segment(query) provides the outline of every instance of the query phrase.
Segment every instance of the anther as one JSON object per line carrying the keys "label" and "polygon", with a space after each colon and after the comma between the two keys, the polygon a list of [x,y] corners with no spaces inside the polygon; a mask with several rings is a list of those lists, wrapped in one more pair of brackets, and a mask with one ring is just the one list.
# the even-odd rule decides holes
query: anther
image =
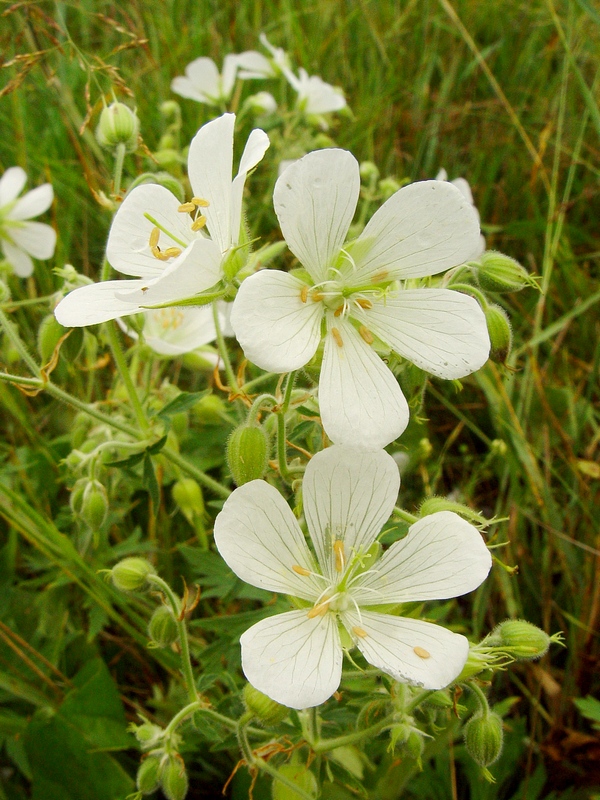
{"label": "anther", "polygon": [[150,234],[149,242],[149,246],[152,248],[157,247],[160,235],[160,231],[158,227],[153,227],[153,228]]}
{"label": "anther", "polygon": [[192,231],[197,231],[201,229],[206,225],[207,219],[205,215],[201,215],[195,219],[191,226]]}
{"label": "anther", "polygon": [[299,565],[292,565],[292,570],[296,573],[303,576],[308,576],[312,573],[307,569]]}
{"label": "anther", "polygon": [[336,539],[333,544],[333,549],[335,556],[335,568],[337,572],[342,572],[344,568],[344,542],[340,539]]}
{"label": "anther", "polygon": [[176,257],[180,255],[182,251],[180,248],[176,247],[170,247],[165,250],[163,254],[166,259]]}
{"label": "anther", "polygon": [[420,658],[422,659],[426,659],[430,658],[431,654],[425,649],[419,646],[417,646],[413,648],[414,653]]}
{"label": "anther", "polygon": [[182,213],[187,213],[195,211],[196,205],[192,202],[187,202],[182,204],[178,206],[178,211]]}
{"label": "anther", "polygon": [[373,334],[362,324],[359,328],[359,334],[368,345],[372,344],[374,340]]}
{"label": "anther", "polygon": [[315,289],[311,293],[311,299],[315,302],[317,302],[323,300],[325,296],[323,293]]}
{"label": "anther", "polygon": [[314,618],[318,616],[323,616],[327,611],[329,607],[329,603],[331,598],[327,597],[322,602],[316,605],[307,613],[307,617],[310,619]]}
{"label": "anther", "polygon": [[384,281],[388,279],[389,274],[388,270],[382,270],[377,273],[371,278],[372,283],[376,283]]}
{"label": "anther", "polygon": [[368,636],[368,634],[365,630],[358,626],[354,626],[352,629],[353,633],[360,638],[364,638]]}
{"label": "anther", "polygon": [[159,260],[163,261],[168,260],[169,257],[167,256],[163,253],[158,245],[156,245],[151,248],[151,249],[153,256]]}
{"label": "anther", "polygon": [[370,309],[373,307],[373,303],[369,300],[365,298],[357,298],[355,301],[358,306],[363,309]]}
{"label": "anther", "polygon": [[300,298],[302,302],[302,303],[306,303],[308,298],[308,286],[304,285],[301,290],[300,293]]}
{"label": "anther", "polygon": [[335,309],[334,316],[337,317],[341,316],[344,310],[344,305],[340,305],[336,310]]}
{"label": "anther", "polygon": [[332,327],[331,329],[331,333],[338,346],[341,347],[343,346],[343,340],[340,331],[336,327]]}
{"label": "anther", "polygon": [[194,206],[199,207],[207,207],[210,205],[209,201],[198,197],[192,197],[191,202]]}

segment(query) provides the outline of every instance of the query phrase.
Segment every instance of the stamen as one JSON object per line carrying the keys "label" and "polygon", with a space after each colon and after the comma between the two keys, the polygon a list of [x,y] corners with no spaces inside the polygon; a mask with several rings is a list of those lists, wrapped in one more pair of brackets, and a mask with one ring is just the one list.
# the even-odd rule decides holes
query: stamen
{"label": "stamen", "polygon": [[423,648],[419,647],[421,646],[417,646],[413,648],[414,653],[420,658],[423,659],[427,659],[431,657],[431,655],[428,651]]}
{"label": "stamen", "polygon": [[381,271],[375,274],[371,279],[372,283],[376,283],[381,282],[388,279],[389,274],[388,270],[381,270]]}
{"label": "stamen", "polygon": [[303,576],[309,576],[311,573],[311,571],[299,565],[292,565],[292,570],[296,573]]}
{"label": "stamen", "polygon": [[367,632],[362,628],[357,626],[355,626],[351,629],[353,633],[360,638],[364,638],[368,636]]}
{"label": "stamen", "polygon": [[178,212],[185,213],[187,213],[195,211],[196,205],[192,202],[188,202],[181,204],[178,208]]}
{"label": "stamen", "polygon": [[331,329],[331,333],[336,343],[339,347],[343,347],[343,340],[340,332],[336,327],[332,327]]}
{"label": "stamen", "polygon": [[373,334],[363,324],[359,328],[359,334],[368,345],[372,344],[374,340]]}
{"label": "stamen", "polygon": [[167,258],[171,258],[179,256],[182,252],[181,248],[173,247],[169,247],[164,251],[163,255]]}
{"label": "stamen", "polygon": [[192,231],[197,231],[201,229],[206,225],[207,219],[205,215],[199,215],[194,221],[191,226]]}
{"label": "stamen", "polygon": [[304,285],[301,290],[300,292],[300,296],[302,303],[306,303],[308,298],[308,288],[310,288],[306,285]]}
{"label": "stamen", "polygon": [[160,235],[160,229],[154,226],[150,234],[149,242],[149,246],[152,248],[157,247]]}
{"label": "stamen", "polygon": [[373,307],[373,303],[369,300],[365,298],[357,298],[355,301],[358,306],[363,309],[370,309]]}
{"label": "stamen", "polygon": [[336,309],[334,313],[334,316],[337,317],[341,316],[344,311],[345,307],[345,305],[343,304]]}
{"label": "stamen", "polygon": [[312,300],[316,302],[323,300],[326,296],[321,292],[317,290],[313,290],[310,295]]}
{"label": "stamen", "polygon": [[209,201],[198,197],[192,197],[191,202],[194,206],[201,207],[207,207],[211,204],[210,203]]}
{"label": "stamen", "polygon": [[328,597],[327,599],[320,603],[315,605],[311,610],[307,612],[307,617],[310,619],[314,618],[318,616],[323,616],[327,611],[329,607],[330,602],[332,598]]}
{"label": "stamen", "polygon": [[164,261],[168,260],[169,257],[167,256],[163,253],[158,245],[156,245],[151,248],[151,249],[153,256],[159,260]]}
{"label": "stamen", "polygon": [[344,564],[345,560],[344,555],[344,542],[340,539],[336,539],[333,544],[333,550],[335,554],[335,568],[337,572],[342,572],[344,568]]}

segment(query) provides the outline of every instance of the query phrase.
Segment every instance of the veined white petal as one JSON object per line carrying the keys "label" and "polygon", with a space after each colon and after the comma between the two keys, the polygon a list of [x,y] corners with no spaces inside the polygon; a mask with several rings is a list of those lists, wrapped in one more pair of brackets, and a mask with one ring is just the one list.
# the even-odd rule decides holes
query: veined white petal
{"label": "veined white petal", "polygon": [[120,299],[135,303],[141,307],[146,307],[188,298],[208,289],[217,283],[221,276],[220,262],[221,256],[214,242],[206,238],[200,238],[193,241],[181,254],[166,265],[160,275],[147,281],[135,281],[135,288],[122,291],[117,295]]}
{"label": "veined white petal", "polygon": [[320,114],[342,110],[346,105],[346,101],[342,92],[335,87],[325,82],[318,76],[309,76],[304,69],[300,69],[300,74],[298,103],[307,114]]}
{"label": "veined white petal", "polygon": [[307,465],[303,483],[304,511],[309,531],[323,572],[330,580],[339,579],[345,566],[332,548],[335,541],[343,542],[343,561],[347,562],[354,553],[367,550],[374,541],[391,514],[397,499],[400,483],[399,471],[394,459],[384,451],[363,452],[347,446],[335,445],[316,454]]}
{"label": "veined white petal", "polygon": [[402,356],[426,371],[444,379],[453,379],[466,376],[483,366],[489,357],[490,341],[484,314],[478,303],[474,298],[456,291],[441,289],[399,290],[396,294],[390,294],[383,300],[373,301],[373,306],[361,314],[367,325],[373,332]]}
{"label": "veined white petal", "polygon": [[221,99],[225,100],[229,99],[234,87],[238,69],[238,56],[234,54],[229,54],[224,57],[222,72],[220,78],[220,95]]}
{"label": "veined white petal", "polygon": [[242,155],[238,173],[231,185],[231,226],[232,244],[237,245],[239,240],[242,212],[243,191],[248,172],[256,166],[262,159],[270,144],[268,135],[261,129],[253,129],[251,132]]}
{"label": "veined white petal", "polygon": [[337,689],[341,680],[342,652],[335,616],[329,613],[309,619],[305,610],[299,610],[273,616],[254,625],[241,636],[242,656],[242,666],[244,673],[251,684],[275,701],[292,708],[301,709],[319,705],[327,700]]}
{"label": "veined white petal", "polygon": [[14,201],[23,189],[27,180],[27,176],[25,172],[21,167],[15,166],[7,169],[0,179],[0,208]]}
{"label": "veined white petal", "polygon": [[408,405],[396,379],[371,346],[367,344],[349,322],[330,316],[319,385],[319,403],[323,425],[328,436],[335,444],[345,444],[365,450],[377,450],[384,447],[399,436],[407,427],[409,416]]}
{"label": "veined white petal", "polygon": [[191,62],[185,69],[185,77],[181,76],[174,78],[171,84],[171,90],[184,97],[202,102],[211,103],[220,98],[220,75],[216,65],[213,60],[207,57],[201,57]]}
{"label": "veined white petal", "polygon": [[207,228],[223,255],[231,245],[231,193],[235,115],[228,113],[202,126],[191,142],[188,159],[188,176],[195,195],[209,202],[209,206],[202,210],[207,219]]}
{"label": "veined white petal", "polygon": [[80,327],[99,323],[141,311],[138,303],[125,301],[117,297],[117,293],[124,289],[132,289],[143,282],[139,280],[120,280],[104,281],[84,286],[74,290],[64,297],[57,306],[54,313],[58,322],[65,327]]}
{"label": "veined white petal", "polygon": [[327,268],[340,250],[355,212],[360,189],[359,164],[350,152],[339,149],[325,149],[312,152],[291,164],[278,179],[274,191],[274,205],[284,237],[293,252],[317,283],[325,279]]}
{"label": "veined white petal", "polygon": [[[161,229],[158,245],[163,251],[170,247],[183,248],[198,236],[191,231],[191,219],[189,215],[178,212],[179,200],[167,189],[156,184],[146,184],[135,187],[125,198],[113,220],[109,234],[107,246],[107,258],[112,267],[122,273],[148,279],[163,273],[165,263],[154,257],[149,244],[151,234],[157,223]],[[163,231],[171,232],[171,236]]]}
{"label": "veined white petal", "polygon": [[257,51],[244,51],[236,56],[238,67],[238,77],[242,79],[267,78],[275,76],[275,72],[270,62],[267,58]]}
{"label": "veined white petal", "polygon": [[29,255],[20,248],[11,243],[6,240],[0,240],[0,246],[7,261],[11,264],[16,275],[22,278],[28,277],[33,273],[34,269],[33,261]]}
{"label": "veined white petal", "polygon": [[287,372],[305,365],[315,353],[321,338],[321,323],[322,313],[321,304],[312,301],[302,302],[301,293],[307,286],[290,274],[273,270],[263,270],[244,280],[235,299],[231,315],[231,323],[236,336],[247,358],[262,369],[275,372]]}
{"label": "veined white petal", "polygon": [[[347,611],[342,616],[344,624],[368,662],[399,681],[432,690],[441,689],[453,682],[461,672],[468,656],[469,642],[464,636],[452,632],[443,627],[415,619],[398,617],[386,614],[362,611],[360,616],[354,611]],[[360,630],[363,635],[356,635],[356,629]]]}
{"label": "veined white petal", "polygon": [[20,227],[11,227],[9,233],[15,244],[30,255],[39,259],[47,259],[52,257],[54,253],[56,241],[56,232],[51,226],[44,223],[32,222],[27,221],[22,223]]}
{"label": "veined white petal", "polygon": [[17,201],[15,205],[10,211],[9,218],[13,220],[26,220],[35,217],[44,212],[51,206],[53,199],[53,189],[50,183],[46,183],[30,191]]}
{"label": "veined white petal", "polygon": [[311,574],[300,573],[315,573],[316,566],[294,514],[278,491],[263,480],[254,480],[237,488],[226,501],[215,522],[214,537],[219,552],[230,568],[244,581],[260,588],[292,595],[313,601],[317,599],[325,587],[324,581]]}
{"label": "veined white petal", "polygon": [[389,279],[403,279],[433,275],[465,262],[478,245],[480,234],[478,216],[473,207],[455,186],[443,181],[422,181],[403,187],[384,203],[368,223],[358,240],[371,242],[370,248],[358,265],[354,278],[358,281],[367,280],[375,274],[387,272]]}
{"label": "veined white petal", "polygon": [[[192,351],[213,341],[216,337],[216,333],[211,305],[201,307],[174,307],[149,310],[144,313],[144,339],[147,345],[156,353],[169,356],[177,356]],[[138,338],[137,333],[123,325],[125,331],[134,338]]]}
{"label": "veined white petal", "polygon": [[206,104],[212,105],[216,102],[203,92],[197,89],[193,82],[186,76],[177,76],[172,79],[170,86],[171,91],[182,97]]}
{"label": "veined white petal", "polygon": [[488,575],[492,562],[490,554],[478,530],[455,513],[447,510],[423,517],[411,526],[406,537],[392,545],[377,563],[372,573],[366,574],[358,580],[353,588],[353,595],[358,603],[368,605],[446,599],[463,595],[474,590]]}

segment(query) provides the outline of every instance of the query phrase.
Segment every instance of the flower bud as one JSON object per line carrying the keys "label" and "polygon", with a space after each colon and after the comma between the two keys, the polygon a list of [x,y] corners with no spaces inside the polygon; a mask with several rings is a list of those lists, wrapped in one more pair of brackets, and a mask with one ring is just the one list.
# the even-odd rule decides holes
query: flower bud
{"label": "flower bud", "polygon": [[[80,515],[85,489],[89,483],[88,478],[80,478],[74,485],[71,490],[69,502],[72,512],[76,515]],[[81,460],[80,454],[77,458],[77,465]],[[75,454],[71,453],[67,458],[67,460]]]}
{"label": "flower bud", "polygon": [[195,516],[205,516],[205,508],[201,486],[193,478],[182,478],[173,485],[172,490],[172,496],[179,509],[190,523],[193,523]]}
{"label": "flower bud", "polygon": [[360,163],[359,170],[361,179],[366,183],[370,183],[376,181],[379,177],[380,172],[376,165],[371,161],[365,161]]}
{"label": "flower bud", "polygon": [[227,462],[235,483],[240,486],[252,480],[262,478],[267,470],[269,450],[269,439],[263,427],[257,424],[252,425],[244,424],[233,431],[228,441],[227,448]]}
{"label": "flower bud", "polygon": [[512,258],[496,251],[485,251],[479,259],[480,265],[477,274],[478,280],[482,289],[498,293],[519,291],[528,285],[536,285],[525,268]]}
{"label": "flower bud", "polygon": [[84,491],[81,503],[80,516],[89,526],[93,530],[99,529],[105,521],[107,516],[109,504],[105,487],[96,478],[88,481]]}
{"label": "flower bud", "polygon": [[184,762],[181,757],[169,756],[162,769],[160,778],[161,788],[167,800],[183,800],[187,794],[188,786],[188,780]]}
{"label": "flower bud", "polygon": [[38,330],[37,339],[37,348],[43,363],[47,364],[51,359],[55,349],[61,338],[68,334],[61,344],[61,352],[63,352],[70,363],[78,357],[83,344],[84,333],[83,328],[78,328],[72,329],[70,333],[68,328],[63,327],[56,319],[53,313],[46,316],[42,321]]}
{"label": "flower bud", "polygon": [[289,712],[289,708],[273,700],[261,692],[249,683],[247,683],[243,691],[244,702],[248,710],[252,712],[256,718],[268,725],[276,725],[288,716]]}
{"label": "flower bud", "polygon": [[476,763],[482,767],[486,767],[494,763],[501,754],[503,742],[503,731],[501,718],[492,711],[486,714],[475,714],[467,724],[464,730],[464,739],[467,750]]}
{"label": "flower bud", "polygon": [[7,285],[4,281],[0,281],[0,303],[4,303],[9,301],[11,296],[9,287]]}
{"label": "flower bud", "polygon": [[492,634],[492,638],[500,637],[501,646],[507,648],[515,658],[525,660],[541,658],[548,650],[551,640],[550,636],[536,626],[524,620],[507,620],[498,626]]}
{"label": "flower bud", "polygon": [[491,344],[490,357],[496,362],[504,363],[510,353],[512,346],[512,332],[510,322],[506,313],[500,306],[491,303],[484,311]]}
{"label": "flower bud", "polygon": [[153,643],[160,647],[166,647],[174,643],[178,638],[179,633],[177,624],[171,608],[165,605],[161,605],[155,609],[148,623],[148,634]]}
{"label": "flower bud", "polygon": [[146,576],[156,574],[155,568],[146,559],[135,557],[129,557],[117,563],[110,572],[114,586],[119,590],[129,592],[147,588]]}
{"label": "flower bud", "polygon": [[401,188],[401,184],[395,178],[391,177],[387,177],[382,179],[379,183],[378,187],[379,191],[382,196],[382,200],[387,200]]}
{"label": "flower bud", "polygon": [[[291,782],[310,796],[317,797],[318,791],[318,785],[314,774],[303,764],[286,763],[278,767],[277,771]],[[275,779],[272,786],[272,800],[298,800],[298,795],[292,788]]]}
{"label": "flower bud", "polygon": [[160,776],[161,758],[157,756],[149,756],[142,761],[138,770],[136,778],[136,783],[138,791],[145,795],[152,794],[160,786]]}
{"label": "flower bud", "polygon": [[143,749],[147,750],[153,748],[162,740],[164,730],[159,726],[147,721],[138,726],[131,726],[135,736]]}
{"label": "flower bud", "polygon": [[112,149],[123,143],[128,151],[134,151],[138,145],[139,121],[134,111],[124,104],[119,102],[114,102],[102,110],[96,133],[96,137],[100,145]]}

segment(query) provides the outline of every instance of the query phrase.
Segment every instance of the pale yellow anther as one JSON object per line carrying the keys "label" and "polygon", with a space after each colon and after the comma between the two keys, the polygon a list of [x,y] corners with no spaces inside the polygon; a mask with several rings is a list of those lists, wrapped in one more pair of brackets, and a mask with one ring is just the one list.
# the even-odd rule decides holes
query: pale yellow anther
{"label": "pale yellow anther", "polygon": [[335,309],[334,316],[337,317],[341,316],[344,310],[344,305],[340,305],[336,310]]}
{"label": "pale yellow anther", "polygon": [[388,279],[389,273],[387,270],[381,270],[381,271],[375,274],[371,279],[372,283],[375,283],[382,282]]}
{"label": "pale yellow anther", "polygon": [[311,609],[307,613],[307,617],[310,619],[314,618],[318,616],[322,616],[328,611],[329,605],[330,597],[326,597],[322,602],[316,605]]}
{"label": "pale yellow anther", "polygon": [[335,568],[337,572],[342,572],[344,568],[344,564],[345,560],[344,555],[344,542],[340,539],[336,539],[333,544],[333,549],[335,556]]}
{"label": "pale yellow anther", "polygon": [[308,298],[308,286],[304,285],[301,290],[300,293],[300,298],[302,303],[306,303]]}
{"label": "pale yellow anther", "polygon": [[336,327],[332,327],[331,329],[331,333],[336,343],[339,347],[343,347],[343,340],[340,331]]}
{"label": "pale yellow anther", "polygon": [[151,249],[153,256],[159,260],[164,261],[168,260],[169,256],[166,256],[161,250],[159,246],[153,246]]}
{"label": "pale yellow anther", "polygon": [[419,646],[417,646],[413,648],[414,653],[420,658],[423,659],[427,659],[431,657],[431,654],[425,649]]}
{"label": "pale yellow anther", "polygon": [[323,300],[325,296],[323,293],[315,289],[315,290],[312,291],[310,295],[312,300],[316,302]]}
{"label": "pale yellow anther", "polygon": [[191,202],[194,206],[198,207],[202,207],[206,208],[210,205],[209,201],[198,197],[192,197]]}
{"label": "pale yellow anther", "polygon": [[373,307],[373,303],[369,300],[365,298],[357,298],[355,302],[360,308],[365,309],[370,309]]}
{"label": "pale yellow anther", "polygon": [[365,630],[358,626],[353,626],[352,631],[356,636],[360,638],[364,638],[368,636],[368,634]]}
{"label": "pale yellow anther", "polygon": [[175,247],[169,247],[162,253],[166,259],[176,257],[180,255],[182,251],[181,248]]}
{"label": "pale yellow anther", "polygon": [[201,215],[195,219],[191,226],[192,231],[197,231],[201,229],[206,225],[207,219],[205,215]]}
{"label": "pale yellow anther", "polygon": [[373,334],[362,324],[359,328],[359,334],[368,345],[372,344],[374,340]]}
{"label": "pale yellow anther", "polygon": [[158,243],[160,235],[160,231],[158,227],[153,227],[152,232],[151,230],[149,241],[149,245],[152,249],[156,247]]}
{"label": "pale yellow anther", "polygon": [[189,213],[195,211],[196,205],[192,202],[187,202],[182,204],[178,207],[178,211],[182,213]]}
{"label": "pale yellow anther", "polygon": [[302,576],[308,576],[312,573],[307,569],[299,565],[292,565],[292,570],[296,573]]}

